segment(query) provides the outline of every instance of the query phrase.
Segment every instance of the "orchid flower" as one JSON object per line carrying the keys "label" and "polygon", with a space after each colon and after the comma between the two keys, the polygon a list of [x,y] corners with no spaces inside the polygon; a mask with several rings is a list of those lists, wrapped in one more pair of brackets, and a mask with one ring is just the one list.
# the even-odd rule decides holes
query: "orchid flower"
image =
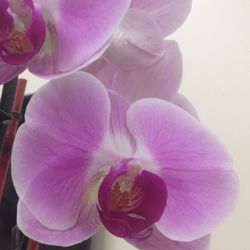
{"label": "orchid flower", "polygon": [[126,240],[137,248],[145,250],[160,250],[164,249],[175,250],[208,250],[209,233],[227,217],[234,206],[238,188],[238,180],[232,168],[231,157],[220,141],[197,120],[177,106],[166,101],[154,98],[142,99],[129,105],[121,96],[112,90],[108,90],[92,75],[82,72],[77,72],[71,75],[51,81],[35,93],[29,104],[25,118],[26,122],[19,128],[14,145],[12,157],[12,175],[15,187],[19,197],[17,223],[21,230],[29,237],[43,243],[64,246],[72,245],[87,239],[97,232],[102,225],[111,233]]}
{"label": "orchid flower", "polygon": [[143,10],[157,22],[164,36],[165,37],[169,35],[178,29],[185,21],[191,9],[192,1],[190,0],[133,0],[129,8],[139,9]]}
{"label": "orchid flower", "polygon": [[164,43],[164,54],[158,61],[148,66],[145,66],[139,69],[129,70],[113,65],[103,58],[99,59],[83,69],[85,71],[94,75],[108,88],[114,90],[124,97],[129,103],[131,103],[139,99],[152,97],[159,98],[169,101],[173,101],[175,98],[181,83],[182,77],[182,70],[183,66],[181,53],[176,42],[165,40]]}
{"label": "orchid flower", "polygon": [[16,76],[27,68],[33,73],[39,76],[52,78],[74,71],[97,58],[106,48],[109,42],[110,37],[125,14],[130,4],[130,0],[98,0],[94,1],[86,0],[24,0],[0,0],[0,83],[5,83]]}
{"label": "orchid flower", "polygon": [[173,32],[186,20],[191,8],[191,0],[132,0],[130,8],[118,28],[114,33],[110,45],[103,55],[106,60],[111,63],[125,69],[136,69],[153,64],[164,54],[164,38]]}

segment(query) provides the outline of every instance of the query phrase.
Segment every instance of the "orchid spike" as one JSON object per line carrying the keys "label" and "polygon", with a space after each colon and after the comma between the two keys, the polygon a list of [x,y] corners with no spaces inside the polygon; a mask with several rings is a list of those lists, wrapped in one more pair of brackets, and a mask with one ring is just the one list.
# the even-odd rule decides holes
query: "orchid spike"
{"label": "orchid spike", "polygon": [[143,67],[148,66],[158,61],[164,54],[164,38],[173,32],[186,20],[191,8],[191,0],[132,0],[130,8],[118,28],[114,33],[110,45],[103,55],[107,61],[123,69],[139,69]]}
{"label": "orchid spike", "polygon": [[28,106],[24,124],[19,128],[14,145],[12,157],[12,175],[15,187],[19,197],[17,220],[18,225],[23,232],[31,238],[43,243],[64,246],[73,245],[90,237],[97,232],[102,224],[111,233],[126,240],[140,249],[153,250],[183,250],[191,249],[204,250],[208,248],[208,236],[214,228],[226,218],[234,206],[238,188],[237,178],[233,170],[230,156],[219,140],[198,121],[177,106],[163,100],[152,98],[140,100],[130,105],[114,91],[109,91],[92,75],[82,72],[78,72],[60,79],[53,80],[36,92]]}
{"label": "orchid spike", "polygon": [[42,77],[54,78],[76,70],[96,59],[104,51],[108,44],[112,34],[125,14],[130,4],[130,0],[119,1],[115,0],[98,0],[94,2],[89,0],[77,0],[73,1],[67,0],[0,0],[0,84],[5,83],[23,71],[27,68],[33,73]]}

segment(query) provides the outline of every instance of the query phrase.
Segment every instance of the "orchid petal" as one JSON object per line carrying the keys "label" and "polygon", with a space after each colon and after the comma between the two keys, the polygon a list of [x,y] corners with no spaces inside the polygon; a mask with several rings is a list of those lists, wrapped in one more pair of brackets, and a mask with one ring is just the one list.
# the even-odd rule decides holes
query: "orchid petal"
{"label": "orchid petal", "polygon": [[6,83],[14,78],[19,74],[23,72],[26,68],[26,66],[20,66],[12,65],[1,62],[1,59],[0,61],[0,85]]}
{"label": "orchid petal", "polygon": [[[65,230],[74,226],[79,215],[82,203],[81,199],[84,185],[86,181],[86,171],[87,167],[90,163],[90,155],[86,153],[82,153],[81,149],[68,145],[64,142],[50,135],[42,128],[39,129],[23,126],[19,131],[14,153],[16,156],[14,160],[13,177],[18,195],[25,204],[40,223],[51,229],[58,230]],[[17,167],[22,168],[22,170],[16,170]],[[27,175],[30,178],[27,180]]]}
{"label": "orchid petal", "polygon": [[191,241],[210,233],[215,227],[224,220],[235,205],[238,189],[238,180],[232,168],[232,164],[231,159],[224,147],[215,136],[201,125],[198,121],[178,107],[170,103],[161,100],[153,99],[145,99],[132,104],[128,112],[128,127],[135,138],[140,156],[143,157],[141,153],[146,148],[151,155],[155,163],[154,168],[150,170],[158,173],[166,182],[168,193],[168,202],[161,219],[157,224],[158,229],[165,235],[173,240],[184,241]]}
{"label": "orchid petal", "polygon": [[[96,78],[89,74],[82,72],[77,72],[73,74],[59,79],[53,80],[48,84],[44,86],[36,93],[34,95],[27,109],[25,118],[26,124],[37,125],[47,128],[48,133],[52,132],[55,138],[63,139],[69,143],[84,150],[91,151],[97,148],[106,133],[107,133],[109,125],[110,105],[108,94],[105,88]],[[54,131],[50,131],[52,127]],[[62,104],[64,108],[62,110]]]}
{"label": "orchid petal", "polygon": [[82,213],[79,217],[76,224],[71,228],[67,230],[63,231],[57,231],[48,229],[38,222],[29,210],[20,200],[18,204],[17,215],[17,223],[22,232],[30,238],[44,244],[54,245],[66,247],[76,244],[88,239],[90,237],[95,233],[96,233],[99,228],[100,221],[99,220],[98,214],[95,213],[96,209],[89,209],[90,213],[86,214]]}
{"label": "orchid petal", "polygon": [[105,59],[111,63],[116,65],[122,68],[129,69],[133,69],[140,68],[144,66],[149,65],[155,62],[163,55],[164,51],[164,43],[163,36],[159,27],[157,23],[149,16],[145,12],[141,10],[135,9],[129,9],[129,10],[118,28],[113,35],[110,46],[107,50],[104,55]]}
{"label": "orchid petal", "polygon": [[161,98],[167,100],[172,101],[175,97],[180,85],[182,77],[182,58],[181,53],[175,41],[165,41],[165,54],[159,61],[143,69],[131,70],[127,70],[119,68],[116,66],[109,63],[103,58],[98,60],[83,70],[95,75],[106,87],[114,90],[124,97],[128,102],[133,102],[139,99],[153,97]]}
{"label": "orchid petal", "polygon": [[165,37],[175,31],[178,27],[182,25],[186,19],[191,9],[191,5],[192,1],[190,0],[132,0],[131,7],[132,8],[138,8],[143,10],[150,14],[153,19],[157,21],[157,22],[160,26],[164,34]]}
{"label": "orchid petal", "polygon": [[42,7],[45,14],[47,27],[47,37],[44,45],[40,52],[32,61],[29,68],[31,72],[43,76],[58,76],[79,68],[93,60],[93,56],[98,52],[103,51],[109,40],[109,39],[128,9],[130,1],[128,0],[121,1],[113,0],[99,0],[94,2],[90,0],[83,1],[79,0],[72,1],[68,0],[57,0],[53,1],[47,0],[39,0],[38,2]]}
{"label": "orchid petal", "polygon": [[117,74],[119,70],[119,68],[109,63],[104,59],[102,58],[100,58],[94,62],[81,70],[89,73],[93,75],[102,82],[105,86],[107,88],[111,89],[113,81]]}
{"label": "orchid petal", "polygon": [[142,98],[154,97],[161,98],[167,100],[172,100],[175,96],[177,92],[181,82],[182,76],[182,57],[179,49],[175,41],[165,41],[165,53],[163,57],[157,62],[143,69],[139,69],[131,71],[120,70],[113,81],[112,88],[123,96],[127,100],[131,103]]}
{"label": "orchid petal", "polygon": [[[91,163],[94,159],[93,153],[99,148],[109,130],[110,105],[106,89],[92,76],[82,72],[78,72],[71,76],[65,77],[59,80],[52,81],[39,90],[32,99],[27,109],[26,118],[26,122],[18,131],[14,145],[12,159],[12,175],[17,193],[35,218],[44,226],[52,230],[66,230],[74,226],[83,207],[84,190],[87,188],[92,176],[96,173],[96,169],[101,166],[91,167]],[[95,205],[97,200],[92,200]],[[64,108],[60,109],[63,103]]]}
{"label": "orchid petal", "polygon": [[172,240],[163,235],[155,226],[151,235],[151,236],[143,240],[132,240],[126,239],[127,241],[138,249],[145,250],[197,250],[209,250],[210,240],[210,236],[205,236],[199,239],[189,242],[181,242]]}
{"label": "orchid petal", "polygon": [[173,103],[181,108],[190,114],[195,118],[199,120],[199,117],[197,112],[195,108],[191,102],[183,95],[179,93],[178,93],[175,98],[172,102]]}
{"label": "orchid petal", "polygon": [[111,90],[109,90],[109,94],[111,106],[110,125],[110,130],[111,142],[113,150],[118,155],[122,153],[123,158],[124,157],[130,157],[135,151],[135,141],[127,127],[126,116],[127,111],[129,107],[129,105],[120,95],[115,92]]}

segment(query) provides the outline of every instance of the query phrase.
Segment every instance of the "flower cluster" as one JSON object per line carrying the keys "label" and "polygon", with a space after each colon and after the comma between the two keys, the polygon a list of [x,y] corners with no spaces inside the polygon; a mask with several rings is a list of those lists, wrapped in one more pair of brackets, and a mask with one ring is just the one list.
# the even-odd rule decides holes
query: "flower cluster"
{"label": "flower cluster", "polygon": [[95,0],[95,2],[88,0],[76,0],[72,1],[68,0],[0,0],[0,83],[6,82],[25,70],[27,68],[33,73],[39,76],[46,77],[56,77],[67,74],[80,68],[99,57],[108,45],[110,37],[123,17],[126,12],[130,2],[129,0],[117,1],[119,0]]}
{"label": "flower cluster", "polygon": [[28,106],[24,124],[19,128],[15,141],[12,156],[12,177],[19,197],[17,223],[21,230],[29,237],[43,243],[62,246],[69,246],[87,239],[93,235],[103,226],[113,235],[123,238],[137,248],[144,250],[205,250],[209,248],[210,235],[214,228],[223,221],[234,207],[238,188],[238,179],[232,167],[231,156],[217,137],[202,125],[192,104],[178,91],[182,78],[182,57],[177,42],[165,39],[184,22],[191,8],[191,0],[101,0],[54,0],[0,0],[0,82],[5,82],[27,68],[35,74],[53,79],[35,93]]}

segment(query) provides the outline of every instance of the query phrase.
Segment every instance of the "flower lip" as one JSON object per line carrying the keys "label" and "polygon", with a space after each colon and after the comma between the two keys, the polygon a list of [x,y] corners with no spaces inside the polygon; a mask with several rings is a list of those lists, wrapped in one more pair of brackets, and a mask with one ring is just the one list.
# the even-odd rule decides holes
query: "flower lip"
{"label": "flower lip", "polygon": [[35,6],[29,1],[11,1],[7,2],[5,0],[1,6],[0,4],[0,15],[1,13],[0,22],[0,56],[4,62],[14,65],[22,65],[27,63],[40,49],[45,39],[45,24],[39,9]]}
{"label": "flower lip", "polygon": [[[165,182],[158,176],[150,172],[141,169],[140,162],[134,159],[127,159],[122,161],[116,166],[112,167],[108,175],[104,179],[99,189],[98,198],[99,203],[98,208],[99,214],[102,221],[107,230],[119,237],[134,239],[142,239],[151,235],[152,229],[152,225],[160,219],[166,205],[167,197],[167,190]],[[157,209],[154,205],[157,204]]]}
{"label": "flower lip", "polygon": [[29,38],[24,32],[18,31],[11,31],[7,33],[7,38],[2,40],[2,55],[5,56],[13,54],[22,54],[29,53],[33,50],[33,46],[30,39]]}
{"label": "flower lip", "polygon": [[2,0],[0,3],[0,13],[3,14],[3,12],[9,8],[9,4],[8,1],[4,0]]}

